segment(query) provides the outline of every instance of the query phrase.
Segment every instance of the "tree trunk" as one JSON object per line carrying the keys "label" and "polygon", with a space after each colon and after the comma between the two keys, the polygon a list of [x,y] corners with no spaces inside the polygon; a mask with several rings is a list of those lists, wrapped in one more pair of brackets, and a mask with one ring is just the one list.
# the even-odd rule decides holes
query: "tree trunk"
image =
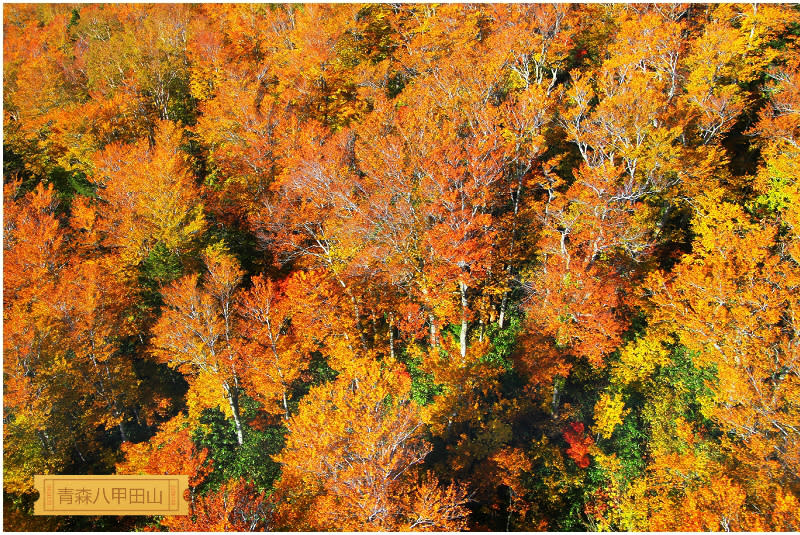
{"label": "tree trunk", "polygon": [[[337,276],[336,279],[342,287],[344,292],[350,299],[353,306],[355,323],[363,350],[367,350],[366,340],[362,331],[360,312],[356,298],[350,290],[346,283],[342,279]],[[346,340],[351,340],[346,330],[343,333]],[[349,343],[348,348],[353,349]]]}
{"label": "tree trunk", "polygon": [[362,327],[360,311],[356,297],[342,280],[337,277],[338,282],[340,283],[344,290],[346,295],[350,298],[353,308],[355,324],[363,350],[367,351],[367,344]]}
{"label": "tree trunk", "polygon": [[389,313],[389,337],[390,355],[393,360],[395,358],[394,343],[394,318],[393,313]]}
{"label": "tree trunk", "polygon": [[243,429],[239,413],[238,400],[238,395],[234,391],[234,390],[226,385],[225,388],[232,413],[235,425],[237,437],[237,441],[239,445],[243,445]]}
{"label": "tree trunk", "polygon": [[[516,194],[512,196],[514,205],[509,253],[509,257],[512,256],[515,248],[516,240],[517,220],[520,201],[522,190],[524,173],[527,172],[527,168],[524,172],[519,172]],[[504,326],[504,322],[507,305],[509,291],[507,289],[503,294],[501,304],[498,325],[501,330]],[[512,267],[510,263],[506,269],[509,276],[512,274]]]}
{"label": "tree trunk", "polygon": [[125,416],[124,411],[119,408],[117,401],[114,401],[114,416],[121,418],[118,426],[121,435],[121,439],[123,443],[129,441],[125,428]]}
{"label": "tree trunk", "polygon": [[86,463],[86,460],[82,453],[82,451],[78,448],[77,444],[73,446],[75,450],[83,463]]}
{"label": "tree trunk", "polygon": [[499,317],[498,324],[500,329],[503,329],[504,325],[504,320],[507,303],[508,292],[507,291],[503,293],[501,304]]}
{"label": "tree trunk", "polygon": [[36,433],[42,444],[47,451],[52,455],[54,454],[53,448],[51,446],[49,442],[47,433],[39,430],[37,430]]}
{"label": "tree trunk", "polygon": [[124,427],[124,422],[120,420],[118,427],[120,431],[122,442],[128,442],[128,439],[127,434]]}
{"label": "tree trunk", "polygon": [[460,345],[461,357],[464,358],[466,354],[467,344],[467,331],[468,327],[467,322],[467,301],[466,292],[467,288],[465,283],[459,280],[459,286],[461,295],[462,313],[462,320],[460,336]]}

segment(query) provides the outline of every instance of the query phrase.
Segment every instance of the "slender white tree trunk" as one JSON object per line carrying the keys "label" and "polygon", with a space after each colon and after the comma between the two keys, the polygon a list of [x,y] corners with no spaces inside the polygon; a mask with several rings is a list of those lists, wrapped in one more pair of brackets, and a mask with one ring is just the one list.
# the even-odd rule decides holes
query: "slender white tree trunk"
{"label": "slender white tree trunk", "polygon": [[462,320],[460,336],[460,349],[462,358],[466,356],[467,342],[467,331],[468,327],[467,320],[467,301],[466,292],[467,288],[465,283],[459,280],[459,286],[461,295],[462,313]]}
{"label": "slender white tree trunk", "polygon": [[237,436],[237,443],[242,446],[243,443],[243,429],[239,413],[238,401],[232,389],[226,385],[225,388],[233,417]]}

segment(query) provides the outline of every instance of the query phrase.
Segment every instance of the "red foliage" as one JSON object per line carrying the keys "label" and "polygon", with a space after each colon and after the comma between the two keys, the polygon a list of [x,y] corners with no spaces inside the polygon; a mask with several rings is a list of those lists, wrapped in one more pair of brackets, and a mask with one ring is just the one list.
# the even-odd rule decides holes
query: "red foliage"
{"label": "red foliage", "polygon": [[589,436],[584,434],[584,424],[579,422],[573,422],[563,433],[564,438],[570,445],[566,452],[569,457],[573,459],[580,468],[587,468],[590,462],[588,457],[589,449],[594,443],[593,439]]}

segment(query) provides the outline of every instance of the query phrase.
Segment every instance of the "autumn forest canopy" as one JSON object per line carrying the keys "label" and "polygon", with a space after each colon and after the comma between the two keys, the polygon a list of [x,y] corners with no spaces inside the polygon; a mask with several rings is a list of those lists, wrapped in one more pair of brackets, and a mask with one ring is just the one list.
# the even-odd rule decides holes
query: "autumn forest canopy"
{"label": "autumn forest canopy", "polygon": [[[4,5],[3,10],[3,242],[4,528],[30,530],[755,530],[800,530],[800,9],[790,5],[125,5]],[[190,516],[141,517],[32,517],[33,474],[189,474]]]}

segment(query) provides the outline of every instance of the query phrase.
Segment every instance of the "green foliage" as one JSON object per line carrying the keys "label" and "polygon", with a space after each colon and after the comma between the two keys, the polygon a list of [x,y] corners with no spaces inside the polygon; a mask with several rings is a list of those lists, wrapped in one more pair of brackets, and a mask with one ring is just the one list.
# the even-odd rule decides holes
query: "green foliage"
{"label": "green foliage", "polygon": [[142,293],[142,305],[145,310],[158,310],[162,304],[161,288],[181,277],[184,270],[179,254],[175,251],[171,251],[160,241],[149,253],[139,266],[139,282]]}
{"label": "green foliage", "polygon": [[511,360],[511,356],[515,350],[517,338],[523,327],[522,315],[518,313],[509,312],[506,325],[500,330],[499,324],[491,323],[486,330],[486,335],[492,343],[491,350],[481,359],[485,362],[503,367],[507,371],[512,369],[513,365]]}
{"label": "green foliage", "polygon": [[767,193],[759,196],[750,204],[751,208],[755,210],[764,210],[773,213],[780,212],[790,207],[792,203],[792,196],[786,189],[792,185],[796,178],[779,175],[773,168],[768,168],[770,175],[769,185]]}
{"label": "green foliage", "polygon": [[21,180],[21,186],[17,192],[17,196],[23,196],[32,191],[39,182],[40,178],[35,176],[25,165],[26,160],[25,156],[17,151],[8,143],[3,143],[3,171],[4,181],[12,177]]}
{"label": "green foliage", "polygon": [[716,373],[714,369],[699,369],[694,366],[691,353],[679,344],[670,353],[670,364],[658,367],[653,376],[644,382],[634,382],[623,389],[626,409],[631,410],[623,419],[622,424],[616,427],[610,439],[600,440],[598,445],[606,452],[616,453],[621,463],[623,479],[631,481],[642,474],[655,432],[671,434],[670,427],[677,418],[682,418],[699,428],[713,430],[713,423],[702,414],[703,401],[713,395],[709,385],[715,381]]}
{"label": "green foliage", "polygon": [[81,16],[80,18],[80,13],[78,9],[77,8],[73,8],[68,26],[68,28],[75,26],[79,23]]}
{"label": "green foliage", "polygon": [[13,177],[22,179],[22,185],[17,195],[23,195],[33,190],[41,180],[46,184],[52,184],[60,200],[64,201],[62,210],[69,206],[69,201],[76,196],[96,197],[96,186],[89,181],[84,173],[80,171],[69,171],[57,166],[50,168],[46,175],[36,175],[25,166],[26,156],[21,154],[8,144],[3,143],[3,177]]}
{"label": "green foliage", "polygon": [[631,480],[644,471],[648,437],[644,420],[637,408],[641,410],[645,399],[632,395],[630,404],[634,409],[623,419],[623,423],[615,430],[610,443],[611,447],[619,456],[624,477]]}
{"label": "green foliage", "polygon": [[404,348],[400,355],[400,360],[405,363],[412,380],[411,389],[411,397],[419,406],[425,406],[433,402],[434,397],[443,393],[443,389],[442,385],[436,384],[432,373],[426,372],[421,368],[422,361],[422,357],[418,356],[413,356],[409,353],[408,348]]}
{"label": "green foliage", "polygon": [[677,345],[670,354],[672,364],[661,368],[654,380],[665,388],[672,389],[676,395],[676,408],[688,421],[706,428],[713,427],[713,423],[703,415],[702,408],[705,401],[707,403],[714,396],[710,386],[716,382],[717,373],[716,366],[705,368],[698,368],[694,365],[692,353],[683,346]]}
{"label": "green foliage", "polygon": [[[252,483],[260,490],[269,490],[280,473],[280,465],[272,460],[271,455],[279,453],[283,446],[286,429],[281,426],[268,426],[263,431],[248,427],[245,431],[244,442],[241,446],[237,444],[235,424],[218,409],[205,409],[200,419],[201,427],[196,430],[192,438],[198,448],[208,448],[210,457],[213,461],[214,468],[200,492],[218,489],[222,484],[232,479],[243,478]],[[257,403],[243,396],[240,401],[244,419],[254,416]]]}
{"label": "green foliage", "polygon": [[387,81],[386,92],[388,99],[395,99],[403,90],[410,80],[410,78],[404,71],[397,71],[390,76]]}
{"label": "green foliage", "polygon": [[313,352],[309,367],[309,371],[311,375],[311,380],[309,383],[309,387],[317,386],[334,380],[339,373],[328,365],[327,361],[320,352]]}

